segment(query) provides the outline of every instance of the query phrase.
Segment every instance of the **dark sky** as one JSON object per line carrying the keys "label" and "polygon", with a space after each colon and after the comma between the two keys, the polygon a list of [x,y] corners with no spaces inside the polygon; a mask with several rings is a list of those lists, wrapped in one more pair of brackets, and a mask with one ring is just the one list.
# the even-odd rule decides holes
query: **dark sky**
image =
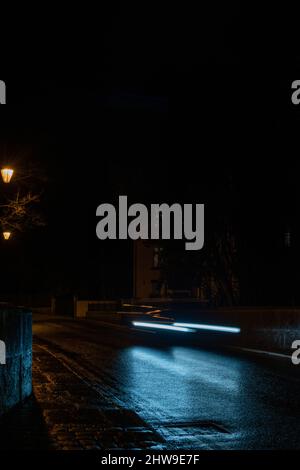
{"label": "dark sky", "polygon": [[48,176],[42,204],[48,223],[45,229],[16,237],[2,255],[8,270],[2,281],[8,290],[18,284],[20,290],[48,291],[59,286],[68,290],[94,291],[103,285],[116,287],[117,295],[127,295],[130,290],[130,244],[114,242],[100,243],[95,236],[95,209],[102,202],[115,202],[119,194],[127,194],[133,202],[204,202],[207,206],[207,237],[223,213],[229,212],[235,221],[236,231],[244,246],[243,256],[257,260],[257,266],[264,265],[274,272],[275,254],[281,246],[286,225],[292,226],[293,236],[297,238],[299,222],[297,218],[299,165],[295,154],[300,113],[290,105],[290,82],[296,78],[298,52],[295,37],[297,17],[281,6],[265,9],[232,1],[221,6],[212,1],[196,10],[181,7],[163,8],[161,4],[122,4],[118,7],[101,6],[93,21],[82,17],[80,30],[75,22],[66,35],[64,24],[64,39],[60,40],[59,21],[40,54],[35,57],[35,47],[28,47],[22,59],[22,44],[9,52],[15,63],[1,76],[7,83],[7,99],[10,104],[1,115],[0,139],[2,148],[10,149],[17,168],[20,161],[35,160]]}
{"label": "dark sky", "polygon": [[[110,292],[125,296],[130,292],[131,281],[130,260],[132,256],[130,242],[101,242],[95,238],[95,208],[102,202],[116,202],[120,194],[127,194],[132,202],[197,202],[206,204],[207,236],[223,213],[230,213],[234,219],[237,233],[243,243],[245,257],[255,255],[258,263],[269,265],[275,261],[274,255],[283,242],[283,235],[287,225],[292,225],[295,235],[300,227],[297,216],[299,163],[294,158],[296,136],[293,111],[290,104],[289,80],[278,79],[270,81],[270,77],[253,75],[246,78],[235,70],[223,73],[221,79],[214,73],[202,73],[196,67],[193,74],[172,75],[172,69],[161,68],[161,75],[154,74],[145,81],[129,86],[126,82],[118,89],[105,80],[82,84],[75,89],[83,98],[80,104],[71,103],[68,99],[74,93],[72,88],[47,82],[41,85],[41,89],[47,90],[44,107],[42,101],[30,107],[7,107],[1,123],[1,142],[15,154],[16,163],[33,158],[47,175],[42,205],[48,222],[47,228],[18,236],[12,241],[9,264],[11,268],[6,278],[8,288],[19,282],[20,289],[41,290],[61,289],[93,293],[106,286],[106,296]],[[65,94],[67,102],[58,107],[51,105],[51,96]],[[17,263],[18,275],[13,271]]]}
{"label": "dark sky", "polygon": [[[39,21],[31,20],[15,26],[17,33],[13,38],[10,30],[6,33],[3,25],[4,43],[2,58],[2,69],[7,78],[31,82],[32,76],[39,80],[52,79],[61,80],[61,75],[66,72],[70,75],[69,82],[85,79],[92,80],[93,76],[106,73],[107,69],[117,69],[116,79],[132,66],[144,64],[150,68],[158,64],[173,64],[177,65],[200,64],[244,64],[253,70],[264,67],[287,65],[299,60],[298,35],[298,16],[295,6],[291,7],[288,3],[268,4],[233,0],[225,2],[211,1],[185,5],[181,4],[161,2],[103,2],[94,9],[73,5],[71,12],[54,9],[36,13],[39,17]],[[4,67],[6,55],[11,67]],[[37,93],[35,84],[33,93]]]}

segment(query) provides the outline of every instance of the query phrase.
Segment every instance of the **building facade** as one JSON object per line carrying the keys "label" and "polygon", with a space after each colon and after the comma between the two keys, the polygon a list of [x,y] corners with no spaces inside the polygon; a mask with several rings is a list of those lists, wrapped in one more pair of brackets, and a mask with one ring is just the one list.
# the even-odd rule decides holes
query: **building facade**
{"label": "building facade", "polygon": [[154,297],[156,298],[165,296],[166,294],[165,283],[162,276],[162,247],[152,241],[138,239],[134,243],[134,248],[133,261],[134,265],[133,274],[133,289],[134,297],[138,299]]}

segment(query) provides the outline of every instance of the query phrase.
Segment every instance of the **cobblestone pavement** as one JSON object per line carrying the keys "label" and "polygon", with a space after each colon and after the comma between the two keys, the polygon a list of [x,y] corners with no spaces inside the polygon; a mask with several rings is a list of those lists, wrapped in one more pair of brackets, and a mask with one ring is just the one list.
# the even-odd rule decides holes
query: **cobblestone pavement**
{"label": "cobblestone pavement", "polygon": [[139,331],[113,328],[98,322],[54,319],[36,321],[33,326],[34,340],[34,352],[33,374],[34,394],[32,398],[0,419],[0,449],[96,449],[108,451],[118,449],[172,450],[211,449],[225,450],[234,449],[299,449],[300,415],[298,398],[300,391],[298,369],[289,361],[246,357],[220,351],[210,351],[195,346],[154,344],[152,336],[142,337]]}
{"label": "cobblestone pavement", "polygon": [[33,381],[34,395],[0,420],[0,426],[1,440],[0,449],[12,449],[95,450],[144,449],[164,449],[163,439],[133,412],[120,407],[103,396],[73,370],[69,368],[48,350],[34,344]]}

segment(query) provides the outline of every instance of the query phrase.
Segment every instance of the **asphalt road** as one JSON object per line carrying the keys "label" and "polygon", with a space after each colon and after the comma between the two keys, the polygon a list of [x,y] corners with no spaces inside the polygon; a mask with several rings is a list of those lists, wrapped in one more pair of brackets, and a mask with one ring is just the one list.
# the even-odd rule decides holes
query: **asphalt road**
{"label": "asphalt road", "polygon": [[120,405],[135,412],[157,431],[172,448],[223,449],[291,449],[300,448],[300,366],[294,366],[289,359],[265,358],[219,349],[209,350],[198,344],[182,343],[177,334],[167,338],[138,331],[130,331],[124,327],[112,326],[95,321],[36,321],[33,327],[35,342],[46,345],[52,353],[64,358],[79,375],[103,390]]}

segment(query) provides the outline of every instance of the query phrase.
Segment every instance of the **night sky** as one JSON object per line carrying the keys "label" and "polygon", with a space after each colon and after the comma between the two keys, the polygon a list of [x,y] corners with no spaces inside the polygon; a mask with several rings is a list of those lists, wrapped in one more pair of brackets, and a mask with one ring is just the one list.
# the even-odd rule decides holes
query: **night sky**
{"label": "night sky", "polygon": [[[46,175],[41,207],[47,221],[45,228],[14,236],[9,245],[1,242],[2,273],[1,286],[3,294],[22,293],[44,294],[72,292],[83,296],[124,297],[132,295],[132,244],[126,241],[98,241],[95,234],[97,206],[103,202],[116,203],[119,195],[127,194],[130,202],[206,203],[205,236],[208,241],[225,216],[231,220],[239,246],[239,259],[245,303],[286,303],[285,293],[280,299],[283,284],[287,282],[286,272],[293,272],[296,284],[299,275],[295,261],[299,256],[298,183],[297,136],[300,110],[293,109],[290,100],[290,82],[297,77],[292,71],[283,78],[278,65],[288,60],[294,65],[297,60],[296,44],[292,36],[292,25],[285,37],[278,38],[278,28],[297,21],[284,10],[274,7],[269,11],[242,8],[237,1],[219,7],[212,3],[197,12],[152,7],[124,5],[114,11],[104,7],[99,12],[97,29],[91,23],[84,40],[52,41],[52,55],[58,62],[44,70],[39,56],[39,72],[29,68],[30,59],[17,75],[13,69],[2,77],[7,83],[7,98],[11,104],[1,115],[0,140],[3,162],[9,153],[17,170],[21,162],[34,161]],[[288,254],[284,248],[284,232],[291,231],[292,249]]]}
{"label": "night sky", "polygon": [[[298,257],[297,245],[299,225],[297,210],[299,163],[294,159],[296,135],[291,119],[294,111],[290,106],[289,81],[279,79],[270,84],[263,77],[243,79],[229,73],[220,81],[218,77],[196,73],[187,80],[185,73],[169,83],[170,73],[163,68],[164,75],[153,74],[152,81],[147,75],[147,91],[140,86],[114,88],[107,92],[107,83],[99,81],[99,86],[80,86],[81,93],[89,102],[76,106],[68,103],[57,108],[52,106],[19,107],[17,115],[9,106],[1,118],[1,147],[12,154],[16,165],[33,159],[47,176],[41,206],[47,220],[47,227],[13,237],[9,246],[2,244],[2,254],[7,265],[2,287],[9,291],[17,286],[20,292],[76,292],[91,296],[131,296],[131,268],[132,246],[128,241],[99,241],[95,235],[96,219],[95,208],[103,202],[117,203],[119,194],[127,194],[131,203],[172,202],[206,203],[206,233],[207,241],[224,214],[229,214],[240,242],[240,263],[249,263],[246,270],[248,291],[255,284],[255,291],[262,290],[261,301],[272,301],[275,286],[283,282],[282,271],[285,261],[284,234],[288,226],[292,233],[292,242]],[[49,94],[56,92],[55,83]],[[66,88],[59,88],[59,94]]]}

